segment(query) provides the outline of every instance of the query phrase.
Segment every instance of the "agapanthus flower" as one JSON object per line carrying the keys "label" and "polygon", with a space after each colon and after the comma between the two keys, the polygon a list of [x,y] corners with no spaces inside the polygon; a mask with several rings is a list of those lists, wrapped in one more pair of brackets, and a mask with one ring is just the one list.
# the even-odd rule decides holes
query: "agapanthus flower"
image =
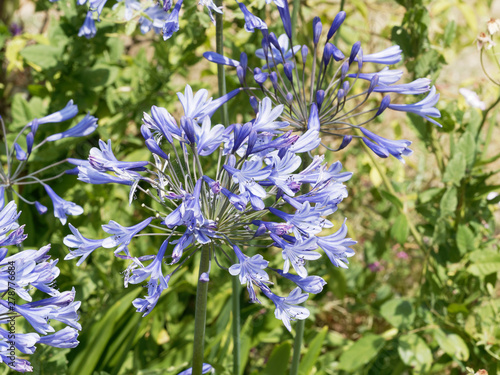
{"label": "agapanthus flower", "polygon": [[[138,178],[131,187],[131,192],[147,194],[158,203],[157,209],[149,208],[154,215],[127,228],[113,220],[102,229],[113,236],[99,240],[90,240],[82,236],[75,227],[70,227],[73,233],[63,241],[73,249],[67,259],[80,257],[79,264],[99,247],[115,248],[115,255],[130,262],[125,271],[124,285],[146,283],[147,295],[132,302],[143,317],[152,311],[179,268],[197,252],[208,251],[211,259],[247,287],[250,301],[258,304],[260,295],[267,297],[275,304],[277,317],[290,329],[292,320],[308,318],[308,309],[299,305],[307,299],[307,293],[320,293],[325,280],[308,273],[308,263],[320,259],[318,240],[322,238],[328,244],[323,246],[327,254],[350,244],[341,242],[346,233],[320,237],[323,229],[332,227],[333,223],[327,219],[348,194],[343,183],[351,177],[350,173],[341,172],[342,165],[338,162],[328,166],[320,155],[311,159],[300,156],[316,145],[320,132],[313,126],[302,136],[282,132],[289,124],[283,121],[276,121],[284,106],[273,107],[269,99],[263,100],[254,120],[243,124],[212,124],[211,116],[228,98],[207,100],[208,93],[200,90],[195,96],[188,85],[184,94],[178,94],[185,111],[179,122],[164,108],[153,106],[150,114],[144,114],[141,130],[147,148],[151,153],[151,162],[120,162],[114,156],[110,143],[100,142],[101,150],[92,149],[88,161],[71,161],[79,166],[79,179],[92,183],[106,183],[105,175],[109,176],[108,184],[115,182],[112,174],[129,173],[134,166]],[[273,253],[259,251],[275,244],[282,249],[283,269],[274,271],[299,286],[286,298],[273,294],[268,257]],[[164,237],[158,252],[143,254],[134,245],[133,238],[152,232]],[[338,260],[351,255],[345,250],[331,261],[339,267]],[[211,282],[208,270],[200,275],[200,282]],[[89,178],[91,168],[103,177]],[[213,167],[214,154],[219,164]]]}
{"label": "agapanthus flower", "polygon": [[93,18],[93,13],[92,11],[88,11],[84,22],[79,31],[78,36],[83,36],[87,38],[88,39],[93,38],[96,34],[97,30],[96,29],[95,22]]}
{"label": "agapanthus flower", "polygon": [[[0,328],[0,360],[14,370],[20,372],[32,372],[33,368],[27,359],[21,358],[34,353],[37,347],[42,344],[60,348],[75,348],[78,344],[78,331],[81,330],[78,313],[80,302],[75,300],[75,290],[61,292],[55,288],[54,284],[59,272],[57,266],[57,260],[51,260],[49,255],[50,245],[45,246],[37,250],[23,250],[7,257],[7,246],[21,243],[27,236],[11,235],[25,226],[18,226],[16,221],[19,216],[15,202],[11,201],[0,211],[0,238],[10,238],[15,237],[20,240],[12,243],[3,242],[0,252],[0,292],[4,298],[0,300],[0,323],[5,324],[7,329]],[[33,288],[50,296],[43,299],[33,300]],[[55,332],[50,320],[61,322],[67,326]],[[21,325],[16,323],[23,317],[28,324],[23,325],[28,332],[24,333],[19,332]]]}
{"label": "agapanthus flower", "polygon": [[[239,61],[213,52],[205,52],[204,56],[211,62],[235,67],[238,78],[242,87],[248,94],[254,108],[262,106],[268,98],[279,105],[279,113],[276,120],[290,124],[281,131],[292,130],[305,133],[313,128],[321,133],[322,137],[339,137],[339,147],[332,148],[324,143],[320,143],[326,148],[332,151],[337,151],[345,147],[355,138],[367,139],[359,132],[359,128],[366,128],[369,122],[380,115],[387,109],[414,113],[438,125],[435,119],[440,117],[440,112],[435,107],[439,96],[428,78],[419,78],[409,83],[399,83],[404,72],[388,68],[400,62],[402,50],[396,44],[376,53],[366,54],[359,41],[355,43],[348,49],[342,50],[333,43],[333,37],[346,18],[346,13],[342,11],[336,15],[326,35],[322,34],[323,24],[319,18],[315,17],[312,23],[312,36],[311,45],[296,45],[292,39],[291,22],[287,0],[282,0],[278,8],[285,33],[278,37],[268,31],[265,22],[254,16],[246,6],[239,4],[245,18],[245,29],[250,32],[260,29],[262,36],[262,47],[254,52],[262,61],[262,66],[249,67],[246,54],[242,53]],[[405,103],[403,96],[424,94],[429,92],[428,98],[414,104],[398,104]],[[381,157],[393,155],[403,162],[401,155],[406,156],[411,152],[379,152],[378,147],[368,147]],[[378,71],[371,64],[386,65]],[[381,101],[376,93],[387,94]],[[315,135],[309,132],[309,136],[314,139]]]}
{"label": "agapanthus flower", "polygon": [[[74,138],[86,136],[94,132],[97,127],[97,118],[88,114],[74,126],[64,131],[53,134],[40,141],[36,140],[39,127],[50,128],[48,124],[64,122],[73,118],[78,114],[78,106],[71,100],[62,109],[40,118],[35,118],[23,127],[15,137],[11,145],[9,140],[6,136],[5,161],[0,170],[0,206],[2,208],[5,190],[9,190],[21,200],[30,205],[34,205],[39,213],[43,214],[47,212],[47,207],[37,201],[31,201],[21,194],[22,189],[14,189],[15,185],[42,184],[53,203],[55,216],[60,219],[61,223],[65,224],[67,215],[79,215],[83,212],[82,208],[74,203],[65,200],[55,193],[48,183],[66,174],[65,170],[60,170],[58,174],[46,176],[48,171],[68,161],[67,159],[57,161],[31,173],[26,172],[29,161],[33,154],[37,154],[44,144],[70,137]],[[0,116],[0,124],[3,129],[4,134],[8,132],[2,118]]]}

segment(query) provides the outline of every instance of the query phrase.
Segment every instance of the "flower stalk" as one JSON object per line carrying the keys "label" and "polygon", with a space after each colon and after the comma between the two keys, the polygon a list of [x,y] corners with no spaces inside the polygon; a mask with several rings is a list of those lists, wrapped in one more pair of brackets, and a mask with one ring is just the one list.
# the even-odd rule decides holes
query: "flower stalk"
{"label": "flower stalk", "polygon": [[201,249],[201,253],[197,291],[196,297],[195,320],[194,345],[193,346],[193,360],[192,375],[202,375],[204,351],[205,328],[206,324],[207,297],[208,289],[208,283],[202,276],[203,273],[207,273],[209,270],[210,256],[210,250],[208,246],[203,246]]}
{"label": "flower stalk", "polygon": [[305,320],[298,320],[296,324],[296,335],[295,333],[293,352],[291,368],[290,375],[298,375],[299,371],[300,357],[301,350],[305,324]]}

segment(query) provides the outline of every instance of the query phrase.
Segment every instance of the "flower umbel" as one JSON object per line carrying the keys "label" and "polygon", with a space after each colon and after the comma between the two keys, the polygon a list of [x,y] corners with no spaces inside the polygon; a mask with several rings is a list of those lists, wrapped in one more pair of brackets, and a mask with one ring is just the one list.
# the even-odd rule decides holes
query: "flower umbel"
{"label": "flower umbel", "polygon": [[[341,173],[341,163],[326,166],[322,155],[310,160],[299,155],[314,148],[319,143],[319,131],[313,127],[301,136],[281,132],[289,123],[277,120],[283,106],[273,108],[269,99],[264,99],[254,120],[244,124],[213,124],[211,117],[214,111],[238,92],[216,100],[207,100],[207,91],[195,93],[186,85],[185,94],[179,94],[185,113],[178,122],[164,108],[152,107],[151,115],[145,113],[141,131],[154,162],[121,162],[114,157],[110,143],[100,142],[100,149],[92,149],[88,161],[71,161],[79,166],[79,179],[92,183],[113,183],[118,176],[132,173],[137,177],[131,187],[131,194],[142,192],[150,196],[160,208],[145,207],[155,215],[128,228],[112,221],[102,229],[113,236],[100,240],[89,240],[71,226],[73,234],[65,238],[65,244],[74,249],[66,258],[80,258],[78,265],[98,247],[115,248],[115,256],[131,261],[125,272],[125,285],[146,283],[148,294],[132,303],[143,316],[150,313],[180,267],[200,250],[209,251],[211,259],[246,285],[252,302],[260,302],[257,296],[260,292],[275,304],[277,316],[290,331],[292,320],[308,318],[308,310],[298,305],[308,298],[301,290],[313,293],[320,292],[324,284],[323,278],[308,275],[307,264],[322,256],[318,251],[321,230],[334,225],[325,217],[336,211],[338,205],[347,195],[343,182],[350,178],[351,173]],[[274,244],[282,249],[283,269],[275,272],[298,286],[288,297],[276,296],[270,288],[268,253],[254,250],[269,247]],[[164,236],[163,242],[156,254],[138,254],[133,245],[134,237],[150,234]],[[328,254],[334,246],[348,246],[352,243],[342,243],[345,231],[337,233],[324,249],[330,259],[339,267],[337,260],[353,254],[345,252],[333,258]],[[201,275],[201,282],[210,282],[209,270]],[[214,153],[219,161],[216,167],[211,168]]]}

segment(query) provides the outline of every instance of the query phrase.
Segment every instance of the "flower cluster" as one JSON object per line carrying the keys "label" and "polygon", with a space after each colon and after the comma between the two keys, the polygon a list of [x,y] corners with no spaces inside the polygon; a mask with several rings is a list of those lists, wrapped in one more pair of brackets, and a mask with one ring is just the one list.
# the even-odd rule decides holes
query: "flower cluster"
{"label": "flower cluster", "polygon": [[[112,7],[115,9],[123,5],[125,21],[130,21],[137,16],[141,32],[144,34],[152,30],[158,34],[163,34],[164,41],[168,39],[179,29],[179,13],[184,0],[178,0],[172,8],[172,0],[153,1],[149,0],[140,1],[134,0],[116,0],[116,4]],[[95,20],[100,21],[100,17],[107,0],[77,0],[78,5],[88,5],[89,9],[85,18],[84,22],[79,31],[79,36],[83,36],[89,39],[94,37],[97,32]],[[205,6],[209,13],[211,20],[215,25],[215,20],[212,11],[222,14],[222,8],[216,6],[212,0],[200,0],[199,4]],[[52,2],[56,2],[60,0],[49,0]]]}
{"label": "flower cluster", "polygon": [[[20,215],[17,211],[16,204],[11,200],[0,212],[0,291],[3,297],[0,301],[0,323],[6,325],[6,329],[0,327],[0,362],[4,362],[11,368],[19,372],[33,371],[30,362],[17,356],[16,351],[29,355],[35,352],[37,343],[60,348],[75,348],[78,344],[78,332],[81,328],[77,311],[82,303],[74,300],[75,296],[74,288],[70,291],[61,292],[57,290],[56,279],[60,272],[57,266],[58,260],[52,260],[48,254],[51,244],[42,247],[38,250],[23,250],[7,257],[8,250],[5,246],[19,245],[28,237],[24,233],[24,225],[20,226],[16,221]],[[37,332],[19,333],[21,317]],[[50,296],[41,300],[34,301],[32,296],[34,288]],[[66,326],[56,332],[50,320],[62,322]],[[18,298],[26,302],[19,305]]]}
{"label": "flower cluster", "polygon": [[[376,155],[385,158],[391,155],[404,162],[402,157],[413,153],[409,148],[411,142],[406,140],[395,141],[383,138],[366,129],[365,125],[388,109],[398,111],[414,113],[440,126],[432,117],[440,117],[440,112],[435,107],[439,97],[434,87],[430,88],[430,79],[421,78],[409,83],[399,83],[404,71],[388,68],[401,61],[401,48],[395,45],[377,53],[365,54],[359,41],[353,44],[349,52],[345,53],[333,43],[334,36],[346,18],[346,13],[342,11],[337,14],[326,36],[322,38],[323,27],[320,19],[315,17],[312,25],[313,33],[312,46],[294,45],[291,20],[287,0],[281,0],[282,4],[277,4],[285,33],[278,37],[273,32],[269,32],[268,25],[249,11],[244,4],[238,3],[245,17],[245,29],[250,32],[260,29],[262,36],[262,48],[256,51],[256,56],[264,61],[261,67],[249,68],[247,55],[243,52],[238,60],[231,59],[214,52],[205,52],[204,57],[214,63],[235,67],[241,85],[249,95],[251,104],[256,108],[260,99],[255,94],[256,88],[275,103],[283,105],[285,109],[281,116],[282,120],[289,122],[291,129],[301,131],[313,128],[320,131],[324,136],[341,137],[339,146],[333,150],[323,143],[323,146],[333,151],[337,151],[345,147],[351,142],[353,137],[360,138]],[[395,95],[419,95],[428,92],[427,98],[413,104],[396,104]],[[372,63],[385,66],[380,71],[366,70]],[[365,109],[365,105],[374,102],[375,106]],[[380,101],[375,93],[385,94]],[[311,123],[310,118],[319,120]]]}
{"label": "flower cluster", "polygon": [[[17,185],[42,184],[53,203],[55,217],[59,218],[62,224],[66,224],[67,215],[79,215],[83,213],[83,208],[74,203],[67,201],[60,197],[46,182],[57,179],[69,171],[63,172],[57,175],[48,177],[40,177],[43,173],[50,169],[66,162],[68,160],[62,160],[30,173],[25,172],[30,156],[42,146],[47,143],[70,137],[82,137],[91,134],[97,127],[97,118],[88,114],[74,126],[63,132],[50,135],[38,143],[35,142],[38,129],[45,124],[58,123],[74,118],[78,113],[78,108],[71,99],[64,108],[41,118],[36,118],[24,126],[14,139],[10,147],[7,138],[7,132],[5,124],[0,116],[0,122],[4,136],[4,144],[6,155],[6,164],[0,168],[0,206],[3,206],[5,191],[10,198],[14,194],[27,204],[34,205],[39,213],[43,214],[47,212],[47,208],[38,201],[31,201],[24,197],[13,188]],[[20,144],[21,140],[25,145],[24,149]]]}
{"label": "flower cluster", "polygon": [[[183,94],[177,93],[185,112],[178,123],[165,108],[152,106],[151,115],[144,113],[141,132],[154,161],[122,162],[114,156],[110,142],[99,141],[99,147],[91,150],[88,160],[71,160],[79,169],[79,179],[92,184],[117,183],[131,186],[130,203],[138,190],[151,196],[159,208],[149,208],[155,215],[131,227],[125,227],[114,221],[101,227],[110,237],[98,240],[87,239],[70,224],[71,234],[63,241],[72,250],[65,259],[80,258],[78,265],[98,247],[115,248],[115,256],[131,261],[125,272],[124,285],[147,282],[148,295],[132,302],[137,310],[145,315],[151,312],[175,272],[200,249],[208,250],[218,266],[235,276],[246,286],[252,302],[259,302],[259,292],[274,303],[276,316],[291,331],[290,321],[307,318],[309,311],[300,305],[308,298],[308,293],[320,293],[325,282],[321,277],[308,274],[307,262],[321,258],[320,248],[335,266],[345,267],[354,252],[350,247],[357,242],[346,237],[347,229],[345,223],[333,234],[320,236],[321,231],[334,225],[326,218],[337,210],[337,205],[348,195],[344,182],[351,178],[351,173],[341,172],[342,166],[338,161],[328,167],[323,156],[300,157],[320,144],[319,130],[311,129],[300,136],[284,129],[289,126],[289,122],[279,121],[284,105],[273,107],[268,97],[260,103],[255,119],[244,124],[212,125],[211,117],[215,110],[241,90],[236,90],[216,100],[208,99],[207,90],[200,90],[194,95],[189,85]],[[132,239],[147,228],[165,238],[157,253],[144,255],[134,254],[128,249]],[[270,271],[291,281],[297,287],[285,298],[273,293]],[[274,246],[280,249],[283,260],[281,269],[271,268],[265,257],[273,253],[262,254],[254,249]],[[318,121],[318,112],[312,112],[311,122]],[[201,275],[200,281],[209,281],[208,272]],[[212,166],[215,154],[219,154],[217,167]]]}

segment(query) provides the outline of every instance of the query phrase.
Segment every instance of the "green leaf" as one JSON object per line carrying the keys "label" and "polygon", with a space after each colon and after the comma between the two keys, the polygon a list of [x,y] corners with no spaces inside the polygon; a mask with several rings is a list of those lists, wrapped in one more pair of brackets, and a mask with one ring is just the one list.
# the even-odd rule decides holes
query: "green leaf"
{"label": "green leaf", "polygon": [[447,334],[440,329],[435,329],[433,332],[436,340],[440,348],[452,357],[454,357],[461,361],[467,361],[470,355],[468,347],[461,337],[456,334]]}
{"label": "green leaf", "polygon": [[495,273],[500,271],[500,254],[488,251],[476,251],[470,254],[470,256],[472,263],[467,269],[467,271],[474,275],[482,277],[490,274]]}
{"label": "green leaf", "polygon": [[288,363],[290,359],[291,351],[291,345],[289,342],[285,342],[280,345],[274,348],[264,369],[262,373],[264,375],[285,375],[287,372]]}
{"label": "green leaf", "polygon": [[455,152],[453,156],[447,165],[445,172],[443,176],[443,182],[451,182],[458,186],[461,180],[465,176],[466,166],[466,160],[464,154],[461,151]]}
{"label": "green leaf", "polygon": [[408,299],[392,299],[383,304],[380,309],[380,313],[388,323],[400,330],[409,329],[414,320],[415,316],[415,311],[413,308],[412,301]]}
{"label": "green leaf", "polygon": [[47,45],[42,45],[30,45],[23,49],[20,53],[26,60],[34,65],[43,69],[48,69],[53,67],[57,65],[59,57],[61,53],[61,48],[53,46]]}
{"label": "green leaf", "polygon": [[130,308],[131,303],[141,291],[139,287],[124,296],[111,306],[103,317],[92,325],[86,336],[89,343],[74,359],[71,364],[68,374],[88,375],[92,374],[94,370],[99,364],[99,360],[106,349],[110,344],[110,340],[115,332],[115,325],[121,317],[123,317]]}
{"label": "green leaf", "polygon": [[412,367],[414,374],[427,374],[431,368],[432,362],[432,353],[424,340],[415,334],[409,334],[399,338],[398,343],[398,352],[401,359],[406,365]]}
{"label": "green leaf", "polygon": [[451,46],[451,44],[455,38],[456,32],[456,25],[455,21],[451,20],[453,21],[447,23],[444,32],[443,40],[444,42],[444,46],[447,47]]}
{"label": "green leaf", "polygon": [[358,340],[344,352],[341,354],[339,361],[339,369],[352,373],[365,365],[371,361],[385,345],[385,341],[381,336],[369,333]]}
{"label": "green leaf", "polygon": [[469,130],[463,134],[458,143],[457,149],[462,152],[465,158],[466,166],[467,168],[471,168],[474,164],[476,156],[476,143],[474,137]]}
{"label": "green leaf", "polygon": [[474,234],[471,229],[464,225],[459,225],[457,230],[456,239],[456,243],[459,250],[462,255],[466,253],[475,249],[475,238]]}
{"label": "green leaf", "polygon": [[328,327],[324,326],[311,342],[308,348],[306,354],[302,358],[300,362],[299,369],[299,375],[309,375],[311,372],[319,356],[325,340],[328,331]]}
{"label": "green leaf", "polygon": [[441,214],[442,217],[454,212],[456,208],[458,203],[457,196],[457,191],[455,187],[451,187],[445,192],[440,202],[440,206]]}
{"label": "green leaf", "polygon": [[391,203],[401,209],[403,208],[403,204],[400,199],[396,196],[386,191],[382,190],[380,190],[381,195],[386,199],[390,201]]}
{"label": "green leaf", "polygon": [[400,214],[396,219],[390,230],[391,235],[398,243],[403,244],[406,242],[408,235],[409,230],[406,215],[402,214]]}

